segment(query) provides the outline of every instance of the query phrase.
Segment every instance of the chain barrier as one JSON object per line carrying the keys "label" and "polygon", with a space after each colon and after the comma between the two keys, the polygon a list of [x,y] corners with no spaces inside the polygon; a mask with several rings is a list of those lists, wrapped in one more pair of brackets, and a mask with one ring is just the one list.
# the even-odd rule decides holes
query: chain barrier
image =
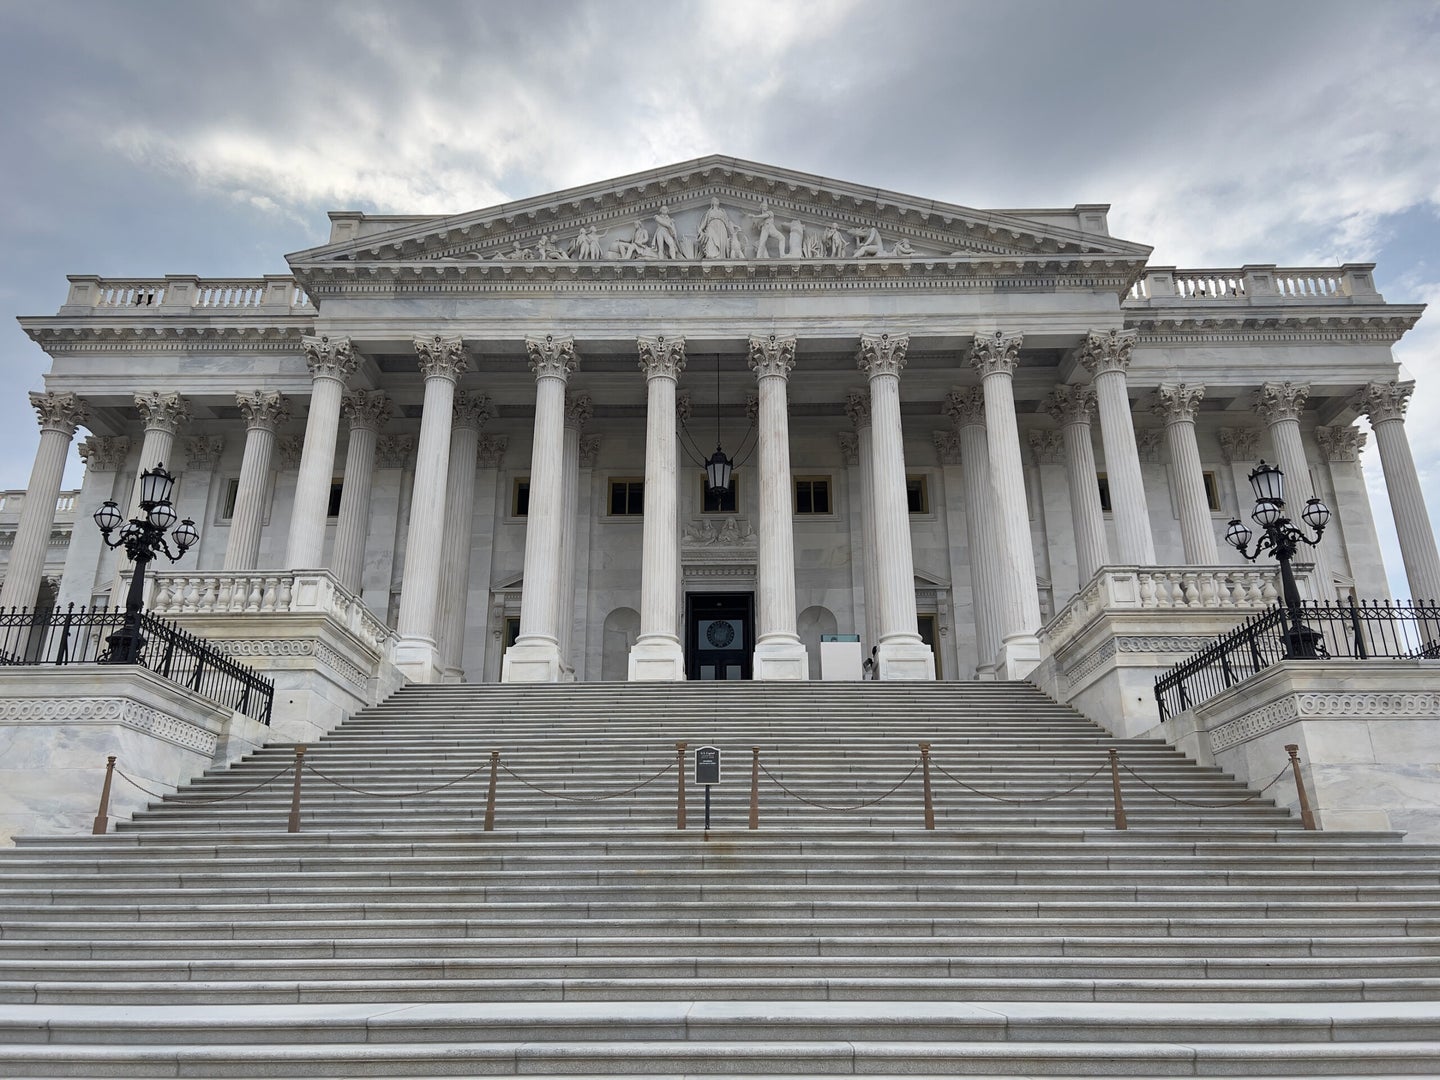
{"label": "chain barrier", "polygon": [[581,803],[595,803],[631,794],[642,789],[657,780],[676,766],[671,761],[655,774],[633,786],[624,790],[595,796],[578,796],[565,793],[547,790],[525,779],[501,762],[498,767],[523,785],[546,796]]}
{"label": "chain barrier", "polygon": [[885,793],[874,799],[848,806],[840,806],[821,803],[796,793],[770,771],[762,761],[759,766],[766,776],[787,794],[801,802],[828,811],[847,812],[861,809],[875,805],[894,794],[913,776],[920,766],[919,762],[913,765],[904,777]]}
{"label": "chain barrier", "polygon": [[1223,808],[1247,804],[1260,797],[1282,777],[1290,768],[1289,762],[1265,785],[1240,800],[1212,803],[1199,803],[1183,799],[1165,792],[1135,772],[1129,765],[1122,762],[1121,767],[1135,779],[1151,790],[1179,804],[1195,808]]}
{"label": "chain barrier", "polygon": [[[252,787],[223,797],[197,799],[186,796],[184,800],[187,805],[206,805],[226,802],[252,793],[268,785],[292,770],[293,766],[289,764],[267,779]],[[153,791],[129,777],[121,770],[117,768],[114,773],[140,791],[154,798],[165,800],[169,796]]]}
{"label": "chain barrier", "polygon": [[1103,765],[1068,789],[1037,799],[1019,799],[1002,796],[980,790],[952,775],[936,761],[935,768],[943,775],[960,786],[980,796],[1003,802],[1020,805],[1039,804],[1051,801],[1072,793],[1087,784],[1107,768],[1109,763]]}
{"label": "chain barrier", "polygon": [[488,761],[474,769],[448,782],[432,787],[409,792],[380,792],[368,791],[348,785],[329,776],[317,768],[307,760],[304,767],[311,774],[338,788],[368,797],[385,798],[407,798],[437,792],[456,785],[490,767]]}

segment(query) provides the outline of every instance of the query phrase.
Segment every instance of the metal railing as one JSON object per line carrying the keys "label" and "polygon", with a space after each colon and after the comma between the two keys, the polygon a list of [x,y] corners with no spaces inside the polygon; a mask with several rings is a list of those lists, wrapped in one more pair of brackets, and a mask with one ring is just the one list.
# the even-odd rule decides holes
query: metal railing
{"label": "metal railing", "polygon": [[216,650],[211,644],[169,622],[144,613],[131,616],[120,610],[78,608],[73,605],[42,612],[24,608],[0,609],[0,665],[59,666],[84,663],[123,663],[116,641],[123,638],[128,646],[127,628],[138,628],[140,643],[136,663],[176,684],[189,689],[266,725],[270,722],[274,693],[273,682]]}
{"label": "metal railing", "polygon": [[1155,680],[1155,693],[1161,721],[1206,701],[1277,662],[1288,659],[1440,659],[1440,606],[1433,602],[1350,601],[1346,604],[1303,601],[1294,615],[1282,605],[1252,617]]}

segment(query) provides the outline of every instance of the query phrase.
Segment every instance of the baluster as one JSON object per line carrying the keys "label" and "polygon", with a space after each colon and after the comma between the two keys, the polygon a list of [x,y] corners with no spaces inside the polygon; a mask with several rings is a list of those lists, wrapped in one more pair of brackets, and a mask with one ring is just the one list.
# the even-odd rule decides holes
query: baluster
{"label": "baluster", "polygon": [[1184,607],[1195,607],[1200,606],[1200,594],[1197,585],[1197,574],[1188,572],[1178,576],[1177,589],[1183,593]]}
{"label": "baluster", "polygon": [[261,610],[262,595],[261,588],[261,579],[257,576],[249,578],[249,580],[245,611],[250,612],[257,612]]}
{"label": "baluster", "polygon": [[211,575],[203,578],[203,585],[199,601],[200,610],[206,612],[213,612],[216,608],[216,603],[218,583],[215,576]]}
{"label": "baluster", "polygon": [[260,609],[265,612],[274,612],[276,608],[276,599],[277,577],[265,577],[264,582],[264,591]]}
{"label": "baluster", "polygon": [[290,612],[293,594],[293,578],[288,575],[280,580],[277,601],[277,610]]}
{"label": "baluster", "polygon": [[1144,608],[1156,607],[1156,592],[1155,583],[1152,575],[1148,573],[1141,573],[1137,575],[1139,588],[1140,606]]}
{"label": "baluster", "polygon": [[215,602],[215,610],[221,612],[229,612],[231,608],[234,580],[232,575],[225,574],[217,577],[217,594]]}

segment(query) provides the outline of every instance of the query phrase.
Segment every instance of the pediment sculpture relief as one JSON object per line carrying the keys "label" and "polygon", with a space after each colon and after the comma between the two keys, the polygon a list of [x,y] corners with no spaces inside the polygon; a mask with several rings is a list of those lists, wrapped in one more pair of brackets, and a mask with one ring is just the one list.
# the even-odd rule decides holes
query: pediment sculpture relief
{"label": "pediment sculpture relief", "polygon": [[[530,246],[518,240],[496,250],[472,253],[461,257],[504,262],[688,261],[819,260],[945,257],[942,252],[918,252],[906,237],[887,238],[877,224],[847,225],[834,221],[817,222],[798,217],[785,219],[763,198],[757,206],[731,208],[714,196],[707,206],[673,211],[664,203],[653,212],[616,225],[580,225],[575,232],[543,234]],[[951,256],[968,254],[957,250]]]}
{"label": "pediment sculpture relief", "polygon": [[701,546],[737,546],[755,541],[757,537],[748,521],[743,523],[734,517],[728,517],[717,530],[711,519],[703,518],[686,526],[683,531],[683,540],[686,544]]}

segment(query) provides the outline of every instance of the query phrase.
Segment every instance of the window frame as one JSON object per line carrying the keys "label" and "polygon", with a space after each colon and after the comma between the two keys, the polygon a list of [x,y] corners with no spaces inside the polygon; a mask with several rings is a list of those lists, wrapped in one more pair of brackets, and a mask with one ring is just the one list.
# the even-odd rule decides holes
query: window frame
{"label": "window frame", "polygon": [[706,509],[706,501],[709,495],[708,477],[702,473],[699,478],[699,496],[698,505],[700,514],[705,515],[723,517],[735,516],[739,514],[740,499],[739,484],[739,477],[737,473],[731,472],[729,495],[735,505],[729,509]]}
{"label": "window frame", "polygon": [[[808,518],[818,518],[835,517],[835,486],[832,474],[807,473],[805,474],[792,474],[792,515]],[[813,485],[817,482],[825,483],[826,509],[822,511],[813,510],[814,492]],[[800,509],[800,487],[802,483],[812,484],[810,499],[812,509],[804,510]]]}
{"label": "window frame", "polygon": [[[630,521],[644,519],[644,476],[607,476],[606,485],[606,517],[610,519]],[[626,485],[625,501],[627,509],[621,512],[615,512],[615,492],[617,485]],[[633,495],[632,489],[638,487],[640,491],[641,509],[637,512],[628,509]]]}
{"label": "window frame", "polygon": [[[508,517],[512,520],[523,521],[528,519],[528,509],[530,493],[530,476],[527,474],[512,476],[510,496],[508,504]],[[522,485],[524,489],[524,510],[521,510],[520,501]]]}

